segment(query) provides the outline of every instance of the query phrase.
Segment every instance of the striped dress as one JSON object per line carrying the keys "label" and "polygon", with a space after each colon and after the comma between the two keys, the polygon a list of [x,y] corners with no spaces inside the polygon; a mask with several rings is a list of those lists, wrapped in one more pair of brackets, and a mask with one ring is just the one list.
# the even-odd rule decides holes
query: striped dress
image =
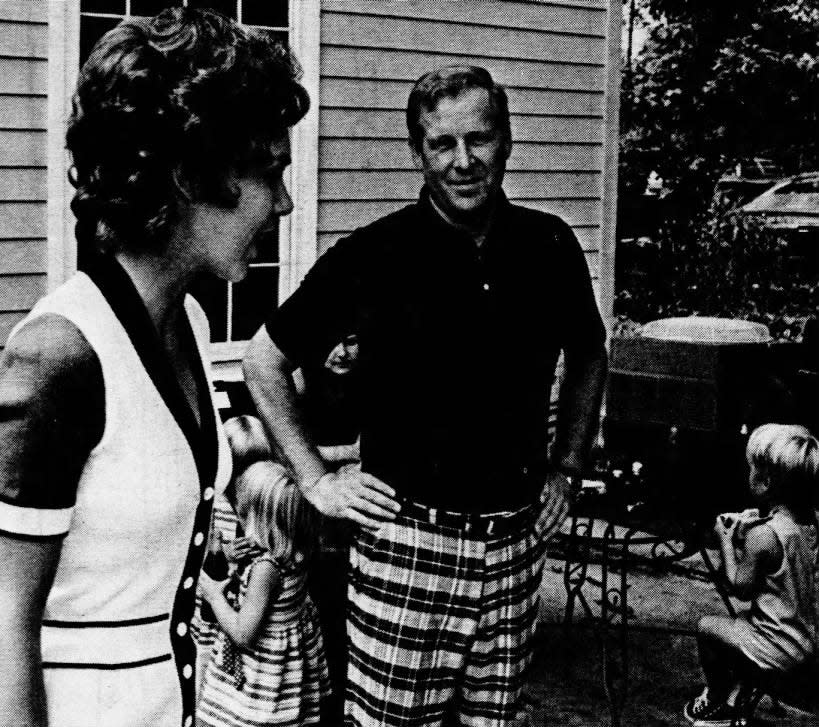
{"label": "striped dress", "polygon": [[[281,578],[276,599],[271,603],[265,620],[254,643],[248,647],[237,647],[224,632],[220,632],[204,676],[204,683],[197,713],[197,724],[213,727],[260,727],[268,725],[294,725],[317,724],[320,720],[320,702],[331,693],[321,634],[315,608],[306,590],[306,571],[303,564],[278,564]],[[257,558],[242,574],[239,602],[241,607],[253,566],[261,560],[273,560],[268,552]],[[242,679],[238,681],[230,662],[237,653]]]}

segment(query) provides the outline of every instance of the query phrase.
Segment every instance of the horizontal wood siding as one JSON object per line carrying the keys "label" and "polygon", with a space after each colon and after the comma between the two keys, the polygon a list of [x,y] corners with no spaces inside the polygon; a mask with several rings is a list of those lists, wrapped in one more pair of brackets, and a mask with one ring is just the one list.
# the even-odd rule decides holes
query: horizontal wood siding
{"label": "horizontal wood siding", "polygon": [[414,80],[432,68],[455,63],[485,66],[508,89],[514,142],[504,187],[511,200],[562,216],[575,230],[595,279],[599,271],[606,110],[608,1],[604,0],[440,2],[436,0],[379,1],[355,0],[322,0],[321,51],[318,242],[321,253],[346,233],[416,199],[422,181],[408,150],[405,114],[406,102]]}
{"label": "horizontal wood siding", "polygon": [[1,0],[0,5],[0,346],[4,345],[11,329],[46,291],[47,250],[46,241],[47,157],[46,153],[48,33],[46,0]]}

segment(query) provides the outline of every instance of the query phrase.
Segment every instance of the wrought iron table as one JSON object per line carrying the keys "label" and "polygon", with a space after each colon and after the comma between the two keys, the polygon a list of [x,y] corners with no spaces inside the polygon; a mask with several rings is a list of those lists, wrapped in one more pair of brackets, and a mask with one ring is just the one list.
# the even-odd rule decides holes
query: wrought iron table
{"label": "wrought iron table", "polygon": [[[672,521],[650,521],[632,516],[623,508],[577,508],[570,520],[569,532],[555,536],[565,551],[563,577],[566,594],[564,623],[572,623],[578,604],[586,617],[595,625],[600,644],[604,687],[610,713],[612,727],[619,727],[629,685],[629,653],[628,632],[632,614],[628,601],[628,569],[640,563],[659,568],[667,567],[699,552],[706,567],[707,575],[714,584],[729,612],[733,614],[733,607],[716,574],[716,570],[702,543],[701,535],[692,523],[676,523]],[[590,586],[599,592],[599,599],[590,600],[583,586]],[[600,579],[589,574],[590,563],[600,564]]]}

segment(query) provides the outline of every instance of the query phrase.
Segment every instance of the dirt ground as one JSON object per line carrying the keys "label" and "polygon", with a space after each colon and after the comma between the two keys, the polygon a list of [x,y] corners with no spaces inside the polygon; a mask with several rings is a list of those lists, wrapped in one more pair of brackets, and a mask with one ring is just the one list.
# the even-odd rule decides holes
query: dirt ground
{"label": "dirt ground", "polygon": [[[701,689],[701,681],[693,633],[699,616],[708,613],[725,613],[725,608],[713,586],[697,574],[706,570],[698,556],[693,556],[672,574],[638,566],[629,572],[628,604],[633,608],[632,629],[628,635],[629,673],[630,683],[621,719],[622,726],[644,727],[689,725],[682,714],[683,704]],[[544,569],[540,631],[527,693],[531,724],[535,727],[546,725],[573,727],[610,724],[609,710],[603,686],[599,634],[593,625],[580,614],[570,626],[563,623],[566,594],[563,582],[563,560],[547,558]],[[766,698],[758,709],[759,725],[819,725],[819,719],[791,710],[779,715]],[[588,583],[584,592],[595,609],[600,590]],[[590,576],[599,578],[600,568],[592,565],[589,571]]]}

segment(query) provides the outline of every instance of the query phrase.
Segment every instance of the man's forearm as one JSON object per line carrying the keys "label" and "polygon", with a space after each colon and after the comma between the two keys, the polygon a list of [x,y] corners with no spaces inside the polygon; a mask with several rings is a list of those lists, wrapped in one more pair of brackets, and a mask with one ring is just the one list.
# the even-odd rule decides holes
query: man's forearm
{"label": "man's forearm", "polygon": [[607,370],[606,350],[602,349],[598,354],[577,360],[567,357],[564,376],[560,391],[558,412],[557,429],[552,461],[557,468],[572,473],[580,473],[585,465],[592,438],[596,432],[599,421],[600,409]]}
{"label": "man's forearm", "polygon": [[326,471],[320,455],[310,440],[302,423],[296,402],[297,398],[292,375],[292,368],[270,339],[265,329],[261,329],[251,341],[244,362],[245,381],[274,447],[281,458],[291,466],[300,484],[311,484],[317,481]]}

